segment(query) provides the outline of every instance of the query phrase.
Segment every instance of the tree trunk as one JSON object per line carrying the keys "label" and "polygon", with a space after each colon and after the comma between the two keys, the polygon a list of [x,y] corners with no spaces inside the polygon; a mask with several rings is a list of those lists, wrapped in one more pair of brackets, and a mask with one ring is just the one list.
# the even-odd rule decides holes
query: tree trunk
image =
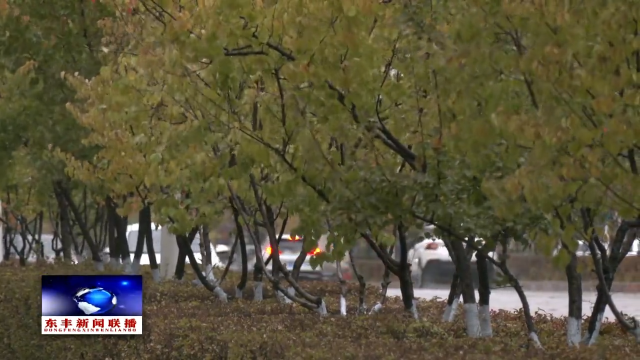
{"label": "tree trunk", "polygon": [[577,257],[575,253],[572,253],[570,261],[565,268],[565,270],[568,286],[568,313],[566,329],[567,333],[567,341],[569,346],[579,346],[581,339],[582,307],[582,287],[581,276],[577,271]]}
{"label": "tree trunk", "polygon": [[[263,262],[259,261],[258,257],[262,257],[262,245],[260,241],[256,241],[254,245],[256,260],[254,264],[253,276],[254,286],[254,301],[263,301],[263,273],[267,271],[266,265],[270,259],[267,259],[263,266]],[[260,232],[258,227],[254,223],[253,230],[253,239],[260,239]]]}
{"label": "tree trunk", "polygon": [[98,248],[92,237],[90,232],[78,208],[73,200],[70,191],[60,182],[55,183],[65,200],[69,207],[84,238],[90,249],[95,268],[99,271],[104,271],[104,265]]}
{"label": "tree trunk", "polygon": [[[229,201],[232,210],[234,222],[236,229],[236,235],[240,246],[241,264],[241,278],[236,288],[236,298],[243,298],[243,292],[246,286],[248,277],[248,258],[244,228],[241,223],[239,211],[235,206],[233,199],[231,197]],[[257,278],[254,271],[254,282],[258,277],[260,282],[262,281],[262,275],[261,271]],[[235,261],[235,254],[230,255],[229,261]],[[257,293],[257,288],[254,296],[254,300],[256,299]],[[260,292],[260,300],[262,299],[262,295]]]}
{"label": "tree trunk", "polygon": [[189,243],[192,243],[194,238],[197,233],[197,228],[194,228],[189,235],[178,235],[177,238],[179,248],[181,252],[185,254],[186,257],[188,257],[193,271],[198,279],[207,289],[215,294],[221,301],[226,302],[228,301],[227,295],[222,288],[218,286],[215,282],[213,283],[209,282],[206,277],[202,272],[198,265],[193,252]]}
{"label": "tree trunk", "polygon": [[116,230],[118,250],[122,264],[123,264],[125,273],[131,273],[131,257],[130,250],[127,237],[128,217],[126,216],[121,216],[116,213],[116,218],[118,221],[118,226]]}
{"label": "tree trunk", "polygon": [[139,222],[137,238],[132,265],[132,273],[139,274],[140,268],[140,263],[144,249],[146,236],[147,236],[146,229],[146,225],[148,221],[150,226],[150,207],[147,205],[139,211],[139,216],[138,222]]}
{"label": "tree trunk", "polygon": [[[188,255],[188,251],[191,247],[198,231],[198,227],[194,227],[188,235],[177,235],[176,238],[179,248],[178,257],[178,261],[176,266],[175,275],[176,280],[182,280],[184,276],[186,260]],[[180,245],[181,241],[186,242],[189,247],[188,249]],[[182,236],[184,239],[180,240]],[[194,265],[197,266],[197,264]]]}
{"label": "tree trunk", "polygon": [[447,300],[447,304],[444,311],[442,319],[445,322],[451,322],[454,320],[460,300],[460,289],[459,278],[456,271],[454,272],[450,286],[450,289]]}
{"label": "tree trunk", "polygon": [[213,274],[212,251],[212,247],[209,232],[209,228],[207,225],[203,225],[201,230],[200,243],[203,264],[206,270],[206,277],[212,282],[215,278]]}
{"label": "tree trunk", "polygon": [[[605,283],[608,291],[610,291],[612,286],[617,269],[619,265],[627,254],[622,247],[625,243],[629,244],[635,240],[636,232],[631,230],[627,221],[622,221],[617,230],[613,241],[610,245],[611,252],[606,261],[601,257],[603,274],[605,279]],[[582,344],[593,345],[598,338],[605,311],[607,306],[606,292],[598,286],[597,289],[597,295],[589,322],[587,332],[582,340]],[[627,252],[629,247],[625,247]]]}
{"label": "tree trunk", "polygon": [[[233,243],[230,249],[229,256],[229,257],[226,264],[220,279],[219,284],[221,284],[224,280],[233,262],[233,259],[235,255],[236,248],[238,247],[239,237],[236,235]],[[236,294],[237,296],[237,292],[236,290]]]}
{"label": "tree trunk", "polygon": [[452,250],[456,260],[455,259],[456,273],[458,274],[461,288],[461,292],[463,300],[465,313],[465,323],[467,336],[474,338],[479,337],[480,333],[480,329],[478,309],[475,297],[475,292],[473,284],[470,262],[466,255],[465,249],[461,241],[455,240],[451,242]]}
{"label": "tree trunk", "polygon": [[60,236],[62,248],[63,257],[64,261],[69,262],[72,260],[72,254],[71,250],[72,246],[71,231],[71,227],[68,207],[66,202],[63,197],[58,190],[54,188],[54,193],[56,200],[58,204],[60,225]]}
{"label": "tree trunk", "polygon": [[[542,345],[539,339],[534,323],[527,297],[518,280],[511,272],[506,264],[506,259],[496,264],[513,287],[521,301],[524,319],[529,338],[535,347],[539,349],[543,349]],[[504,248],[508,248],[505,245]]]}
{"label": "tree trunk", "polygon": [[118,221],[117,221],[113,203],[108,196],[105,201],[107,206],[108,226],[108,233],[109,255],[109,266],[112,268],[119,268],[120,262],[117,234]]}
{"label": "tree trunk", "polygon": [[[254,265],[253,275],[254,289],[254,301],[258,301],[258,302],[263,300],[263,268],[260,262],[256,261]],[[262,256],[256,252],[256,256]]]}
{"label": "tree trunk", "polygon": [[14,246],[16,252],[19,257],[19,266],[26,266],[27,247],[31,248],[31,242],[25,228],[26,226],[25,222],[21,216],[15,216],[18,222],[16,234],[20,236],[22,240],[22,245],[19,250]]}
{"label": "tree trunk", "polygon": [[241,260],[241,278],[236,288],[236,298],[242,298],[243,292],[246,286],[248,277],[248,257],[246,244],[246,240],[244,234],[243,228],[241,226],[238,233],[240,250]]}
{"label": "tree trunk", "polygon": [[411,265],[408,261],[408,250],[405,225],[399,221],[397,228],[398,245],[400,253],[400,261],[398,279],[399,277],[400,287],[403,303],[405,310],[411,313],[414,319],[418,320],[418,315],[411,273]]}
{"label": "tree trunk", "polygon": [[[386,264],[381,284],[381,297],[380,301],[375,304],[371,309],[370,314],[374,314],[380,311],[384,305],[386,301],[387,297],[388,288],[391,282],[390,280],[391,270]],[[383,251],[387,253],[390,258],[393,256],[394,248],[393,246],[390,246],[387,252],[381,247]]]}
{"label": "tree trunk", "polygon": [[479,279],[479,300],[478,309],[480,325],[480,337],[492,337],[491,315],[490,310],[490,296],[491,292],[490,287],[490,278],[489,267],[487,257],[483,254],[477,251],[476,256],[476,263]]}
{"label": "tree trunk", "polygon": [[149,205],[145,211],[145,220],[143,224],[141,221],[140,225],[139,230],[144,230],[144,234],[147,253],[149,260],[150,268],[152,273],[152,277],[155,282],[159,282],[161,278],[160,272],[155,252],[154,242],[153,235],[153,231],[151,223],[151,209]]}
{"label": "tree trunk", "polygon": [[44,212],[40,211],[36,217],[34,224],[34,231],[33,236],[38,248],[37,258],[43,260],[45,256],[44,253],[44,245],[42,241],[42,232],[44,216]]}
{"label": "tree trunk", "polygon": [[[12,231],[11,226],[6,222],[0,222],[0,227],[4,226],[4,224],[8,224],[3,230],[2,237],[3,257],[3,261],[10,261],[11,257],[11,249],[13,245],[12,242],[13,242]],[[3,218],[3,220],[7,218]],[[0,210],[2,211],[1,207]],[[1,201],[0,205],[1,206]]]}
{"label": "tree trunk", "polygon": [[351,268],[353,273],[358,281],[359,285],[359,289],[358,293],[359,301],[357,313],[359,315],[366,314],[365,294],[366,296],[366,283],[364,278],[359,272],[356,266],[355,260],[353,254],[353,249],[350,249],[348,253],[350,260]]}
{"label": "tree trunk", "polygon": [[[186,259],[187,255],[185,251],[182,247],[183,246],[179,246],[177,263],[174,275],[175,279],[180,280],[182,280],[184,276],[185,270]],[[179,245],[182,238],[180,237],[184,235],[176,235],[176,242],[177,240]],[[186,240],[188,241],[188,245],[190,246],[192,245],[192,241]]]}
{"label": "tree trunk", "polygon": [[[125,272],[131,272],[131,259],[127,236],[128,217],[119,215],[117,211],[118,204],[109,196],[107,196],[106,203],[108,208],[110,223],[110,231],[115,231],[115,240],[113,240],[115,248],[112,247],[110,238],[110,253],[114,253],[117,258],[115,262],[124,264]],[[110,237],[113,236],[110,232]]]}

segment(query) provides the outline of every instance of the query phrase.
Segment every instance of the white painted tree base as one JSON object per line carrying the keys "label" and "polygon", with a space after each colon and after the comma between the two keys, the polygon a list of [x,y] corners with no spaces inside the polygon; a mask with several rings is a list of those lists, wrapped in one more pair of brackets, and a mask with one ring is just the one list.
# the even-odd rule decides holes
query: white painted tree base
{"label": "white painted tree base", "polygon": [[131,273],[134,274],[140,274],[140,263],[141,259],[135,259],[135,257],[131,265]]}
{"label": "white painted tree base", "polygon": [[589,346],[593,345],[596,341],[599,336],[599,332],[601,328],[602,322],[604,318],[604,312],[597,314],[597,318],[595,327],[593,332],[590,336],[588,332],[588,330],[584,338],[583,337],[582,342],[587,344]]}
{"label": "white painted tree base", "polygon": [[211,282],[215,282],[216,280],[215,276],[213,272],[213,268],[212,265],[207,265],[206,268],[205,273],[207,280]]}
{"label": "white painted tree base", "polygon": [[127,274],[131,274],[132,272],[132,263],[130,257],[126,257],[122,263],[124,273]]}
{"label": "white painted tree base", "polygon": [[324,301],[322,299],[320,306],[319,305],[316,311],[319,313],[320,316],[326,316],[327,314],[326,305]]}
{"label": "white painted tree base", "polygon": [[480,324],[480,337],[492,337],[493,333],[492,332],[491,318],[490,307],[489,305],[482,305],[478,307],[478,313]]}
{"label": "white painted tree base", "polygon": [[114,269],[118,269],[120,266],[120,259],[118,258],[110,258],[108,267]]}
{"label": "white painted tree base", "polygon": [[370,311],[369,315],[377,313],[382,309],[383,305],[379,302],[375,304]]}
{"label": "white painted tree base", "polygon": [[342,316],[346,316],[347,314],[347,305],[345,297],[342,295],[340,295],[340,313]]}
{"label": "white painted tree base", "polygon": [[534,332],[533,332],[529,334],[529,337],[532,341],[535,347],[539,349],[543,349],[542,345],[536,333]]}
{"label": "white painted tree base", "polygon": [[460,301],[460,300],[459,296],[456,296],[453,301],[452,305],[447,305],[444,311],[443,316],[442,318],[443,322],[451,322],[454,320]]}
{"label": "white painted tree base", "polygon": [[581,339],[581,319],[571,318],[573,317],[568,317],[567,320],[566,330],[567,332],[567,341],[569,346],[579,347]]}
{"label": "white painted tree base", "polygon": [[417,307],[417,302],[414,298],[414,300],[412,300],[412,306],[410,310],[411,313],[413,318],[416,320],[420,319],[419,318]]}
{"label": "white painted tree base", "polygon": [[235,295],[236,299],[242,299],[243,297],[243,290],[238,288],[236,288],[235,291]]}
{"label": "white painted tree base", "polygon": [[254,301],[262,301],[263,299],[263,283],[261,282],[256,282],[254,285]]}
{"label": "white painted tree base", "polygon": [[274,289],[276,298],[279,303],[286,303],[286,299],[287,300],[283,293],[284,292],[279,291]]}
{"label": "white painted tree base", "polygon": [[[295,289],[292,287],[288,287],[287,289],[287,293],[292,297],[296,296],[295,295]],[[283,296],[283,299],[286,304],[287,302],[287,304],[292,302],[292,300],[285,296]]]}
{"label": "white painted tree base", "polygon": [[229,302],[228,301],[228,299],[227,295],[221,287],[217,286],[214,290],[213,293],[217,296],[219,300],[225,303]]}
{"label": "white painted tree base", "polygon": [[153,281],[157,283],[161,281],[161,279],[160,270],[156,268],[151,270]]}
{"label": "white painted tree base", "polygon": [[473,303],[474,304],[465,304],[463,305],[465,312],[465,324],[467,336],[471,338],[475,338],[479,337],[480,333],[480,326],[478,308],[477,304]]}
{"label": "white painted tree base", "polygon": [[452,305],[449,305],[447,304],[443,313],[442,320],[444,322],[451,322]]}

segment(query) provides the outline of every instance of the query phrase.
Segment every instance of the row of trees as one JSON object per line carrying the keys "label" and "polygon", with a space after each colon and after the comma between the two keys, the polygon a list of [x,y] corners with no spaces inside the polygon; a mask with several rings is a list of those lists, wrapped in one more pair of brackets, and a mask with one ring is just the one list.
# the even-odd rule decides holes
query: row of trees
{"label": "row of trees", "polygon": [[[96,263],[100,265],[100,236],[111,239],[111,253],[129,260],[124,235],[128,214],[137,213],[149,223],[152,216],[176,234],[183,269],[186,255],[204,286],[221,296],[220,288],[198,268],[189,245],[200,227],[230,211],[235,217],[243,269],[240,293],[247,282],[247,242],[260,249],[259,231],[265,231],[274,250],[290,215],[301,220],[296,232],[307,239],[301,260],[321,234],[328,234],[329,251],[313,258],[319,263],[343,260],[357,241],[366,241],[389,272],[399,278],[404,306],[417,318],[406,234],[408,229],[433,224],[446,243],[456,267],[447,314],[462,296],[468,336],[490,336],[488,262],[499,269],[521,298],[529,337],[540,347],[525,294],[508,267],[508,247],[513,242],[531,244],[550,256],[558,245],[557,264],[566,268],[569,291],[568,343],[594,342],[607,305],[622,325],[640,339],[640,327],[616,310],[609,293],[616,270],[638,234],[640,207],[636,151],[640,151],[638,114],[640,61],[639,12],[630,2],[505,2],[483,1],[430,3],[351,1],[136,1],[107,1],[44,5],[31,1],[2,3],[3,29],[1,108],[2,177],[4,214],[25,223],[42,216],[49,201],[56,199],[64,257],[71,256],[73,228],[78,228]],[[253,281],[261,285],[263,275],[285,298],[325,315],[324,300],[305,291],[275,253],[267,260],[258,255]],[[576,260],[577,238],[587,239],[599,281],[598,295],[586,336],[581,338],[582,288]],[[608,245],[596,221],[612,211],[622,219]],[[475,250],[481,282],[478,300],[472,286],[470,260]],[[91,234],[90,216],[109,218],[106,235]],[[499,260],[486,256],[497,248],[502,251]],[[148,231],[140,231],[139,252]],[[263,271],[270,260],[276,272]],[[92,205],[78,206],[84,195]]]}

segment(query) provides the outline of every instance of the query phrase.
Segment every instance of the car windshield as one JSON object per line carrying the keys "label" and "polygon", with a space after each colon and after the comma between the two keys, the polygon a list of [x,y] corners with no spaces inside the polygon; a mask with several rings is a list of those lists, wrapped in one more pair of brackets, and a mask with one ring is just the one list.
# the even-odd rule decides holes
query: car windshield
{"label": "car windshield", "polygon": [[[152,230],[153,245],[155,254],[161,252],[161,230]],[[130,231],[128,237],[128,243],[130,252],[134,253],[137,245],[138,231]],[[200,240],[198,235],[191,244],[191,248],[194,253],[200,253]],[[148,252],[145,241],[145,245],[143,249],[143,254],[147,254]]]}

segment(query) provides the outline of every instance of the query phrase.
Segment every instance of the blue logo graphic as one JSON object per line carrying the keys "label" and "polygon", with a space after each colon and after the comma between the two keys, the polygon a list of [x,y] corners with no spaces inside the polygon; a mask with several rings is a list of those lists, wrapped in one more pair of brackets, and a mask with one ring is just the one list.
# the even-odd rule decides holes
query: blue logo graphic
{"label": "blue logo graphic", "polygon": [[42,316],[142,316],[142,276],[138,275],[42,275]]}
{"label": "blue logo graphic", "polygon": [[102,288],[83,288],[74,295],[73,299],[77,304],[78,308],[83,311],[87,315],[94,315],[105,314],[117,305],[117,297],[112,293]]}

